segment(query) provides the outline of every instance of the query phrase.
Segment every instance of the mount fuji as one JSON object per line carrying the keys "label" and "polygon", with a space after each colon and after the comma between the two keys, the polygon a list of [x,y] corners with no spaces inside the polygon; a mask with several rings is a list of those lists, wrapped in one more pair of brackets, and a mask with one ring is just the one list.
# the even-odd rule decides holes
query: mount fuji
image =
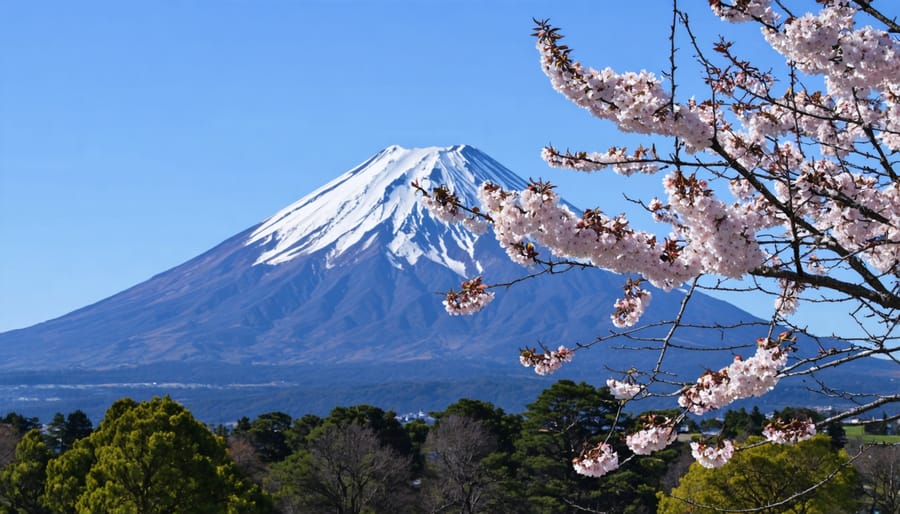
{"label": "mount fuji", "polygon": [[[576,270],[559,276],[529,280],[500,293],[484,311],[472,317],[447,316],[442,307],[441,293],[482,272],[494,283],[521,277],[529,271],[511,263],[490,234],[476,236],[458,226],[448,226],[431,217],[417,198],[410,182],[447,186],[467,204],[476,204],[476,187],[486,180],[510,189],[522,189],[525,181],[479,150],[469,146],[408,149],[393,145],[263,221],[196,257],[116,295],[53,320],[0,335],[0,403],[21,411],[53,414],[63,404],[97,413],[113,396],[169,393],[189,406],[202,420],[219,421],[269,411],[325,412],[335,405],[369,403],[396,410],[439,409],[463,396],[491,401],[516,411],[557,378],[538,377],[517,363],[517,349],[528,346],[586,343],[612,329],[608,314],[624,279],[599,270]],[[656,352],[610,352],[595,347],[563,374],[579,373],[599,384],[608,374],[602,367],[624,370],[656,357]],[[690,322],[728,325],[752,316],[730,304],[701,295],[691,300]],[[655,294],[652,310],[656,319],[668,319],[679,305],[684,293]],[[694,358],[677,360],[680,372],[695,377],[706,368]],[[757,336],[738,332],[726,334],[744,343]]]}

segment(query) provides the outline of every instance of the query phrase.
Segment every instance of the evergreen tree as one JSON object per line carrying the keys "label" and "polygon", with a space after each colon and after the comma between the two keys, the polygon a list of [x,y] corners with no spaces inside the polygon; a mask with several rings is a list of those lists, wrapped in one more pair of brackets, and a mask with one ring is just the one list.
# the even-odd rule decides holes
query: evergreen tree
{"label": "evergreen tree", "polygon": [[[520,490],[514,491],[523,501],[512,510],[518,512],[569,513],[589,511],[612,512],[630,512],[653,509],[656,503],[655,494],[666,468],[667,461],[677,456],[677,450],[669,449],[624,465],[615,473],[599,478],[589,478],[576,474],[571,461],[586,446],[592,446],[616,430],[616,415],[619,403],[611,395],[608,388],[597,389],[583,382],[578,384],[568,380],[561,380],[542,392],[536,401],[528,406],[524,416],[521,435],[516,444],[517,482]],[[621,417],[617,428],[627,427],[633,423],[628,417]],[[614,437],[610,440],[620,451],[624,451],[621,443]]]}
{"label": "evergreen tree", "polygon": [[140,403],[127,399],[119,400],[111,406],[97,430],[47,466],[46,503],[56,512],[93,513],[97,512],[146,514],[165,513],[181,513],[266,512],[266,500],[258,488],[241,480],[237,475],[234,464],[227,457],[224,443],[199,422],[181,405],[166,397]]}
{"label": "evergreen tree", "polygon": [[18,430],[20,434],[24,434],[33,429],[41,427],[38,417],[27,417],[15,412],[9,412],[0,422],[13,426]]}
{"label": "evergreen tree", "polygon": [[292,422],[291,416],[282,412],[270,412],[261,415],[251,422],[247,433],[261,460],[267,463],[281,461],[290,454],[290,448],[287,443],[287,434]]}
{"label": "evergreen tree", "polygon": [[46,479],[46,471],[47,465],[53,455],[52,451],[45,443],[40,431],[32,428],[22,439],[17,446],[15,460],[0,471],[0,512],[20,514],[42,514],[50,512],[42,500]]}

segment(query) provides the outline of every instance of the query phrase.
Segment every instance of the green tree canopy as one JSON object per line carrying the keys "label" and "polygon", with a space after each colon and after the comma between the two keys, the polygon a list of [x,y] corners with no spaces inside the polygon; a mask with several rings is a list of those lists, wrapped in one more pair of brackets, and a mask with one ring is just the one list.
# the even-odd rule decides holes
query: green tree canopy
{"label": "green tree canopy", "polygon": [[138,403],[130,399],[119,400],[110,407],[96,431],[76,443],[72,449],[51,462],[47,468],[46,503],[56,512],[94,513],[98,512],[131,514],[184,513],[265,512],[266,500],[259,489],[239,479],[232,461],[227,457],[223,440],[213,434],[202,424],[195,420],[187,409],[167,397],[146,402]]}
{"label": "green tree canopy", "polygon": [[251,422],[248,432],[251,442],[256,449],[260,458],[264,462],[276,462],[282,460],[290,454],[290,449],[287,443],[287,433],[291,427],[292,419],[290,415],[282,412],[269,412],[259,416]]}
{"label": "green tree canopy", "polygon": [[93,426],[90,420],[84,412],[80,410],[76,410],[65,416],[61,413],[57,412],[51,421],[45,428],[44,437],[47,445],[56,453],[62,453],[72,447],[73,443],[77,440],[87,436],[93,431]]}
{"label": "green tree canopy", "polygon": [[[736,452],[730,461],[719,469],[707,469],[694,462],[670,495],[661,496],[658,514],[714,513],[718,509],[750,509],[772,506],[761,513],[836,514],[857,512],[857,475],[853,468],[847,465],[849,458],[846,452],[833,449],[830,439],[823,435],[792,445],[761,444]],[[817,485],[821,484],[808,494],[796,495]],[[749,438],[748,444],[758,442],[760,438]],[[833,477],[825,481],[834,472]]]}
{"label": "green tree canopy", "polygon": [[42,514],[50,512],[43,504],[42,499],[45,483],[47,465],[54,453],[45,443],[42,435],[38,429],[31,429],[22,439],[16,448],[14,461],[0,471],[0,512],[22,514]]}
{"label": "green tree canopy", "polygon": [[350,407],[335,407],[327,418],[323,420],[322,424],[312,431],[309,437],[317,437],[319,433],[331,426],[345,426],[353,424],[370,428],[377,436],[381,443],[388,445],[402,455],[407,456],[411,453],[412,445],[408,434],[400,422],[396,418],[396,414],[392,411],[385,411],[380,408],[364,404]]}
{"label": "green tree canopy", "polygon": [[[523,500],[516,512],[571,513],[588,511],[609,512],[636,512],[654,509],[656,502],[655,493],[665,472],[667,463],[677,455],[677,450],[672,448],[624,464],[615,472],[598,479],[578,475],[573,469],[572,460],[587,445],[593,445],[618,429],[614,428],[619,402],[613,398],[608,387],[596,388],[586,383],[575,383],[569,380],[560,380],[541,393],[536,401],[529,405],[524,415],[521,436],[516,443],[515,461],[519,494]],[[625,428],[634,423],[628,416],[620,416],[617,428]],[[628,451],[615,435],[610,441],[620,453]]]}
{"label": "green tree canopy", "polygon": [[444,417],[453,415],[466,417],[478,421],[491,432],[497,443],[499,451],[510,452],[514,451],[514,444],[521,430],[522,416],[505,413],[503,409],[485,401],[463,398],[448,406],[443,412],[432,413],[439,420]]}

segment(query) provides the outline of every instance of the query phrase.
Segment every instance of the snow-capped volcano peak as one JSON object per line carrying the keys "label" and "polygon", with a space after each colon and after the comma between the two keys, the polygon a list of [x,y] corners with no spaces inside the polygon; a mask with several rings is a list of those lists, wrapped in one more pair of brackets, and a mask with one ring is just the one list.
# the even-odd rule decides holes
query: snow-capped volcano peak
{"label": "snow-capped volcano peak", "polygon": [[361,164],[265,220],[248,238],[246,245],[259,245],[261,252],[255,264],[277,265],[302,256],[325,250],[328,266],[351,249],[362,252],[379,240],[395,266],[402,267],[404,262],[413,265],[422,257],[442,264],[465,276],[480,271],[473,254],[476,237],[460,227],[448,227],[433,219],[418,200],[411,184],[415,179],[427,189],[444,183],[468,205],[477,204],[477,187],[486,180],[508,188],[524,188],[523,180],[477,149],[463,144],[451,147],[405,148],[397,146],[388,147]]}

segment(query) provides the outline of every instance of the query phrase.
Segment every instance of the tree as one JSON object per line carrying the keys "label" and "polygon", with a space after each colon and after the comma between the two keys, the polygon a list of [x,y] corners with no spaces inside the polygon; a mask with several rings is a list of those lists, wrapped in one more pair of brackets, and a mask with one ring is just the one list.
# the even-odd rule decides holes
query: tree
{"label": "tree", "polygon": [[46,444],[56,453],[61,453],[71,448],[73,443],[77,440],[87,436],[93,431],[93,426],[90,420],[84,412],[80,410],[76,410],[65,416],[61,413],[56,413],[50,423],[45,427],[44,434]]}
{"label": "tree", "polygon": [[[411,454],[412,445],[408,434],[396,417],[396,413],[389,411],[385,411],[380,408],[364,404],[350,407],[335,407],[317,430],[321,431],[330,426],[344,426],[355,424],[370,428],[383,444],[390,446],[400,454],[406,456]],[[309,437],[316,437],[318,433],[314,430]]]}
{"label": "tree", "polygon": [[[511,498],[520,497],[523,503],[514,506],[513,512],[570,513],[587,511],[610,512],[636,512],[653,510],[656,503],[655,493],[665,472],[667,463],[677,456],[677,450],[669,449],[644,459],[631,461],[615,474],[599,478],[587,478],[578,474],[572,464],[584,451],[607,439],[616,450],[622,450],[622,442],[611,437],[615,433],[619,403],[611,395],[608,388],[596,388],[583,382],[577,384],[568,380],[560,380],[541,393],[536,401],[527,406],[520,436],[516,442],[515,463],[516,480],[512,485]],[[626,416],[620,416],[617,422],[629,428],[635,421]]]}
{"label": "tree", "polygon": [[[900,23],[869,0],[822,0],[816,13],[803,14],[783,2],[710,0],[711,10],[725,22],[757,24],[766,43],[784,58],[783,63],[751,63],[730,40],[704,43],[691,26],[689,14],[673,0],[671,30],[666,45],[671,63],[664,75],[591,69],[574,60],[572,48],[561,43],[562,33],[546,20],[536,20],[535,34],[542,67],[554,89],[595,117],[611,123],[621,132],[646,136],[645,142],[630,150],[620,145],[601,152],[561,151],[549,145],[542,154],[550,166],[588,172],[609,168],[623,175],[664,173],[658,197],[648,197],[645,189],[625,192],[637,207],[634,214],[610,216],[595,208],[576,213],[559,200],[552,184],[537,180],[521,191],[508,191],[490,183],[480,186],[480,205],[465,205],[443,184],[429,190],[413,182],[433,215],[477,232],[489,227],[512,261],[531,267],[525,278],[593,267],[625,275],[622,297],[611,307],[611,322],[619,329],[573,348],[524,349],[519,361],[546,375],[573,360],[575,354],[620,336],[641,343],[630,346],[659,352],[653,368],[628,370],[606,380],[616,398],[626,402],[659,395],[676,397],[683,414],[660,424],[645,425],[625,439],[631,453],[642,455],[664,446],[682,415],[702,415],[741,399],[765,394],[783,379],[813,379],[825,395],[853,400],[852,406],[819,423],[820,427],[900,400],[900,393],[874,395],[869,391],[840,391],[828,385],[827,370],[900,351],[900,174],[896,169],[900,148],[900,71],[898,64]],[[758,341],[724,342],[718,349],[735,355],[733,362],[709,362],[707,372],[696,379],[673,379],[669,369],[678,351],[691,351],[677,340],[696,337],[697,330],[715,330],[715,340],[732,326],[690,326],[683,316],[697,291],[711,290],[740,302],[743,296],[771,295],[774,305],[769,323],[749,320],[745,326],[756,329]],[[473,314],[490,303],[497,289],[519,283],[493,284],[481,276],[464,281],[460,291],[448,291],[444,303],[450,314]],[[683,301],[661,337],[658,323],[639,324],[652,296],[652,286],[664,291],[685,290]],[[851,329],[827,334],[832,325],[809,328],[796,311],[843,304]],[[609,472],[619,460],[608,444],[585,456],[579,468],[591,473]],[[809,436],[815,428],[798,420],[784,420],[763,432],[777,441]],[[706,464],[722,465],[734,451],[732,441],[720,441],[718,447],[702,443],[694,452]],[[698,72],[705,85],[684,95],[683,68]],[[645,214],[655,229],[637,229],[631,218]]]}
{"label": "tree", "polygon": [[47,447],[41,434],[37,429],[31,429],[22,439],[17,446],[15,460],[0,471],[0,512],[20,514],[42,514],[50,512],[44,504],[42,499],[46,478],[46,467],[53,455],[52,450]]}
{"label": "tree", "polygon": [[66,418],[65,425],[65,429],[62,440],[62,451],[69,449],[76,441],[90,435],[93,430],[93,424],[85,413],[82,410],[78,409],[69,413]]}
{"label": "tree", "polygon": [[900,458],[900,446],[894,445],[874,445],[867,448],[862,448],[863,454],[854,463],[855,467],[858,472],[862,486],[864,501],[868,513],[890,513],[894,514],[900,512]]}
{"label": "tree", "polygon": [[305,447],[309,435],[318,427],[322,425],[323,419],[317,415],[311,414],[306,414],[301,417],[294,420],[289,431],[286,435],[286,442],[292,452]]}
{"label": "tree", "polygon": [[439,420],[449,416],[462,416],[478,421],[488,430],[497,443],[499,451],[510,452],[514,451],[515,441],[518,437],[521,430],[522,417],[514,414],[507,414],[503,409],[485,401],[463,398],[448,406],[443,412],[432,414]]}
{"label": "tree", "polygon": [[[425,494],[438,492],[425,500],[438,500],[437,506],[443,505],[448,508],[455,504],[458,508],[465,503],[459,500],[465,495],[461,493],[471,487],[478,490],[478,504],[471,504],[466,508],[491,512],[517,512],[520,500],[513,491],[520,489],[516,475],[517,464],[514,455],[522,427],[522,415],[508,414],[503,410],[486,401],[463,398],[448,406],[444,411],[430,413],[438,422],[428,434],[428,445],[421,451],[429,464],[427,479],[424,485]],[[434,448],[442,448],[446,458],[462,459],[464,455],[470,455],[472,460],[465,465],[465,471],[453,476],[438,470],[451,467],[451,462],[437,463],[441,452],[435,453]],[[452,446],[462,454],[451,458],[448,446]],[[490,451],[484,455],[473,456],[486,449],[482,445],[490,446]]]}
{"label": "tree", "polygon": [[15,459],[15,449],[22,436],[15,427],[6,423],[0,423],[0,470]]}
{"label": "tree", "polygon": [[51,421],[51,422],[46,425],[44,432],[44,438],[46,445],[52,449],[56,453],[61,453],[63,446],[62,439],[65,432],[65,415],[57,411]]}
{"label": "tree", "polygon": [[12,426],[18,430],[20,434],[24,435],[31,430],[36,428],[40,429],[40,423],[38,417],[27,417],[15,412],[9,412],[1,421],[4,423]]}
{"label": "tree", "polygon": [[750,435],[761,435],[765,422],[765,416],[759,411],[758,407],[754,406],[750,414],[743,407],[738,410],[728,410],[725,414],[723,426],[722,435],[729,438],[745,438]]}
{"label": "tree", "polygon": [[410,501],[410,460],[381,442],[372,428],[356,423],[342,425],[330,424],[317,431],[308,442],[308,449],[295,452],[283,461],[273,465],[269,480],[282,512],[295,513],[333,512],[340,514],[371,512],[410,512],[413,505]]}
{"label": "tree", "polygon": [[426,456],[427,467],[431,478],[426,482],[429,493],[425,501],[431,504],[431,512],[457,512],[465,514],[472,514],[480,512],[497,512],[489,507],[492,494],[495,498],[497,482],[491,475],[490,468],[482,461],[489,455],[497,450],[497,442],[495,437],[483,422],[468,417],[452,414],[441,418],[437,425],[430,431],[423,451]]}
{"label": "tree", "polygon": [[267,463],[281,461],[291,453],[286,438],[292,422],[291,416],[281,412],[271,412],[260,415],[250,423],[250,427],[247,433],[261,460]]}
{"label": "tree", "polygon": [[258,488],[241,480],[232,461],[228,459],[223,441],[194,419],[187,409],[168,398],[158,398],[139,403],[129,399],[118,400],[108,410],[98,429],[89,436],[76,442],[73,448],[48,464],[45,503],[55,512],[177,513],[266,512],[266,499]]}
{"label": "tree", "polygon": [[[709,469],[695,462],[670,494],[661,497],[658,514],[714,513],[722,509],[730,510],[751,509],[763,506],[771,506],[761,512],[783,512],[813,514],[827,514],[854,513],[858,507],[856,498],[858,479],[852,467],[847,465],[848,455],[842,451],[835,451],[826,437],[820,436],[791,446],[768,444],[750,446],[735,454],[733,458],[719,469]],[[747,440],[759,442],[759,438]]]}

